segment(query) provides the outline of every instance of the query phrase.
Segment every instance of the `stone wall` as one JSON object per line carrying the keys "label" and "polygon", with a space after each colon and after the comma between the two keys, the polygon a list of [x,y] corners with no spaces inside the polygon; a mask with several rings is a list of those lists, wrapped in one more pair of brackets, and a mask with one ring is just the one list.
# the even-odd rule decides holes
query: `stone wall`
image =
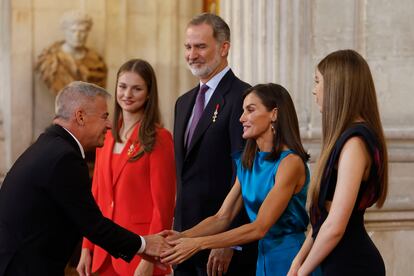
{"label": "stone wall", "polygon": [[414,267],[411,257],[414,253],[414,163],[414,84],[412,77],[414,70],[414,2],[410,0],[314,0],[310,1],[292,0],[265,0],[251,1],[228,0],[221,2],[222,15],[228,21],[233,32],[233,42],[230,60],[233,70],[243,79],[253,84],[265,82],[275,82],[284,85],[292,94],[299,117],[303,139],[310,150],[314,161],[318,154],[320,145],[321,117],[312,95],[314,69],[319,60],[327,54],[335,50],[349,48],[355,49],[366,58],[371,68],[378,95],[380,111],[389,149],[390,171],[390,184],[388,197],[383,209],[371,208],[366,216],[366,225],[370,234],[384,257],[388,275],[411,275]]}
{"label": "stone wall", "polygon": [[[177,96],[192,87],[195,81],[184,64],[183,51],[183,42],[185,25],[192,16],[201,10],[201,1],[179,0],[164,1],[160,0],[151,1],[141,0],[111,0],[65,1],[63,5],[61,1],[35,1],[33,20],[34,32],[33,51],[35,58],[41,50],[55,41],[63,39],[63,34],[59,27],[60,16],[67,10],[74,9],[80,9],[92,16],[94,23],[86,46],[93,48],[103,56],[108,66],[108,77],[107,88],[109,92],[114,93],[116,73],[122,63],[131,58],[141,58],[147,60],[153,65],[159,81],[160,105],[162,116],[167,128],[172,129],[174,103]],[[34,137],[38,136],[49,123],[54,106],[54,96],[48,93],[43,83],[35,75],[34,80]],[[48,27],[49,32],[41,32]]]}
{"label": "stone wall", "polygon": [[5,157],[5,144],[4,137],[3,124],[3,120],[1,112],[0,115],[0,156],[3,158],[0,158],[0,188],[3,181],[5,172],[6,172],[5,160],[4,155]]}
{"label": "stone wall", "polygon": [[107,90],[113,94],[115,83],[115,75],[120,65],[130,58],[140,58],[148,60],[153,66],[158,77],[160,105],[164,124],[168,129],[172,130],[174,104],[177,97],[192,87],[197,81],[186,68],[183,53],[183,48],[185,25],[193,15],[201,11],[202,1],[182,0],[156,0],[152,1],[140,0],[82,0],[78,1],[32,0],[0,0],[0,26],[1,30],[0,43],[0,111],[3,115],[3,122],[0,126],[0,153],[5,153],[0,156],[0,173],[5,171],[31,142],[50,124],[54,113],[54,97],[40,80],[38,75],[34,73],[34,65],[41,51],[53,43],[64,38],[63,33],[59,25],[61,15],[66,11],[76,9],[84,11],[92,17],[94,23],[87,42],[87,46],[94,49],[103,56],[109,68]]}
{"label": "stone wall", "polygon": [[[232,29],[232,48],[230,52],[231,66],[238,76],[252,84],[267,82],[277,82],[288,88],[294,99],[299,115],[302,135],[314,158],[318,155],[320,140],[320,115],[311,96],[314,67],[321,57],[334,50],[352,47],[365,56],[371,67],[378,93],[380,109],[390,151],[390,187],[389,196],[383,209],[370,209],[366,217],[366,225],[384,257],[389,275],[410,275],[414,265],[410,258],[414,253],[414,129],[414,83],[411,79],[414,67],[414,2],[410,0],[256,0],[222,0],[221,13]],[[5,171],[50,121],[53,114],[53,98],[33,72],[33,65],[40,51],[55,41],[64,38],[58,23],[63,12],[72,9],[82,9],[92,16],[94,23],[87,45],[97,50],[105,59],[109,68],[108,91],[113,92],[117,68],[127,59],[137,57],[147,59],[154,67],[158,76],[162,114],[167,127],[172,129],[174,100],[197,82],[186,69],[183,57],[183,38],[185,25],[190,18],[201,10],[201,1],[181,0],[86,0],[74,1],[36,0],[0,0],[0,183]]]}
{"label": "stone wall", "polygon": [[4,113],[9,112],[9,108],[7,104],[5,104],[9,102],[9,97],[7,97],[6,92],[10,88],[9,83],[9,57],[10,47],[8,42],[9,40],[8,32],[10,25],[10,14],[6,11],[10,10],[10,4],[9,0],[0,0],[0,68],[0,187],[5,175],[6,169],[6,165],[8,162],[8,156],[5,138],[5,132]]}

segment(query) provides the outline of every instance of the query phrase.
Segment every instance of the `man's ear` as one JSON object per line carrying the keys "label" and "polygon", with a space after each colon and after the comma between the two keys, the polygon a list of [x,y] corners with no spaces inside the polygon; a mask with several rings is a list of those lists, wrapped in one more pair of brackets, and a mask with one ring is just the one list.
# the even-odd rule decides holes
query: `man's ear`
{"label": "man's ear", "polygon": [[75,112],[75,118],[78,125],[84,126],[85,124],[85,112],[81,109],[77,109]]}
{"label": "man's ear", "polygon": [[230,47],[230,43],[228,41],[224,41],[221,45],[220,53],[222,57],[227,57],[229,52]]}

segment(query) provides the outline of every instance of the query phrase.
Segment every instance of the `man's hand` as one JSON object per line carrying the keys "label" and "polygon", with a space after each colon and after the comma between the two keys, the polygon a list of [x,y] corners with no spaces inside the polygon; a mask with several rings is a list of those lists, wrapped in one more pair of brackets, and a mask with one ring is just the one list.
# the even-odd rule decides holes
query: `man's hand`
{"label": "man's hand", "polygon": [[162,252],[172,247],[167,243],[167,242],[162,234],[163,232],[157,234],[144,236],[142,237],[145,239],[146,245],[145,249],[143,253],[144,254],[148,256],[152,256],[157,258],[154,258],[158,260]]}
{"label": "man's hand", "polygon": [[222,248],[220,249],[212,249],[210,253],[209,258],[207,265],[207,272],[209,276],[221,276],[227,272],[230,263],[233,255],[233,249],[229,248]]}
{"label": "man's hand", "polygon": [[165,237],[166,235],[161,232],[160,233],[151,235],[143,236],[141,236],[145,239],[146,245],[144,252],[140,255],[143,259],[149,262],[152,262],[156,266],[162,270],[165,270],[169,268],[165,264],[161,264],[159,260],[160,260],[159,256],[160,256],[162,252],[171,248],[171,246],[166,242]]}
{"label": "man's hand", "polygon": [[91,257],[90,250],[86,248],[83,248],[81,252],[81,254],[80,259],[78,264],[77,269],[76,269],[80,276],[87,276],[91,275]]}

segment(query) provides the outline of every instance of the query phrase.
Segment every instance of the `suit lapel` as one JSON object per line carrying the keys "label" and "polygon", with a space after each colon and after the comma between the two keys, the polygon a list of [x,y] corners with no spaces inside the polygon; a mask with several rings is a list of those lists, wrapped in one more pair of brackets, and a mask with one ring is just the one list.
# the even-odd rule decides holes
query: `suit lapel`
{"label": "suit lapel", "polygon": [[206,107],[204,110],[202,115],[197,125],[195,130],[190,144],[187,150],[186,157],[190,153],[194,146],[201,138],[213,121],[214,112],[218,107],[218,113],[217,118],[219,118],[220,110],[223,110],[225,103],[224,99],[224,95],[227,94],[231,87],[231,84],[233,80],[234,76],[233,72],[230,70],[228,71],[219,83],[215,90]]}
{"label": "suit lapel", "polygon": [[135,143],[133,143],[133,141],[137,141],[138,133],[138,131],[140,124],[137,124],[134,128],[134,130],[124,147],[121,153],[120,159],[118,165],[114,166],[113,173],[113,186],[117,186],[116,185],[122,172],[130,157],[128,154],[129,151],[132,150],[131,154],[132,154],[136,153],[139,149],[140,148],[139,144]]}

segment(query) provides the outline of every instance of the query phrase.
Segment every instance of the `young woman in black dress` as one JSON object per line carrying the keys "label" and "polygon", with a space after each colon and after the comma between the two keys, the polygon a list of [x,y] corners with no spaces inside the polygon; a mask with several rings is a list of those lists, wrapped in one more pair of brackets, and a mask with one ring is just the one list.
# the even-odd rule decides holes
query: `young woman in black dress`
{"label": "young woman in black dress", "polygon": [[364,226],[364,210],[376,203],[378,208],[382,206],[386,198],[388,179],[387,151],[378,109],[375,89],[370,70],[365,60],[354,50],[342,50],[331,53],[319,63],[316,70],[314,95],[322,113],[322,149],[309,192],[312,229],[300,251],[294,260],[288,275],[307,275],[320,265],[324,275],[377,275],[385,275],[385,267],[381,255],[368,235]]}

